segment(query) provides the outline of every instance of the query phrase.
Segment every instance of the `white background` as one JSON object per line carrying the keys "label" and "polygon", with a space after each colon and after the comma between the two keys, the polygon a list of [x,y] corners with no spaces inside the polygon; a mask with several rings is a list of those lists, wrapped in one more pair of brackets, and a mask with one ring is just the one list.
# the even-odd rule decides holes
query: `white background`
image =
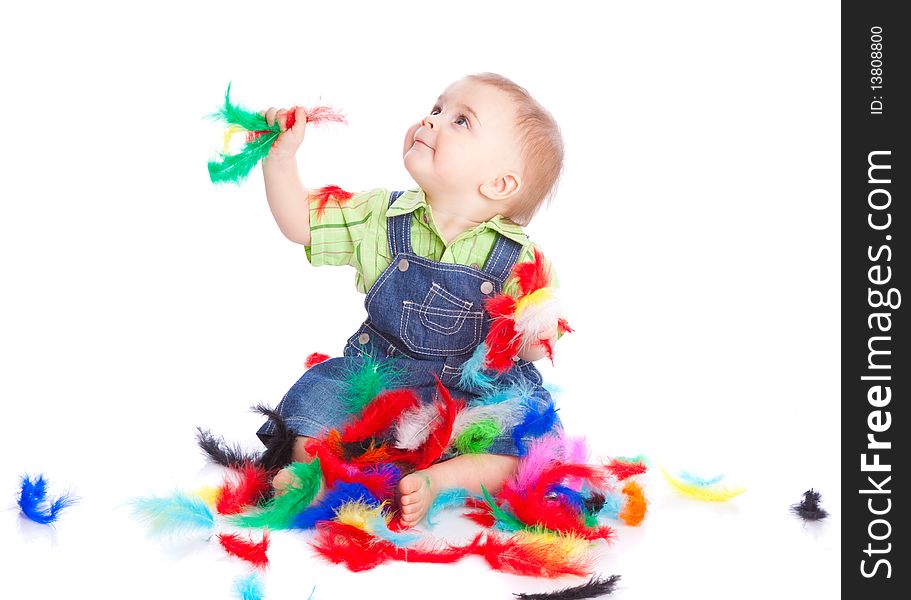
{"label": "white background", "polygon": [[[230,80],[233,99],[253,109],[328,102],[347,113],[349,125],[310,129],[299,157],[305,185],[403,189],[413,186],[401,162],[402,137],[450,82],[468,73],[493,70],[525,86],[559,120],[566,143],[565,172],[556,201],[527,228],[558,268],[567,316],[577,332],[560,340],[556,366],[541,365],[546,379],[562,388],[556,399],[568,431],[588,437],[595,459],[643,453],[655,464],[725,479],[749,490],[728,504],[704,504],[677,497],[656,472],[646,480],[651,512],[639,529],[620,527],[617,540],[599,559],[596,572],[623,576],[617,599],[687,598],[835,597],[839,578],[839,6],[831,2],[648,2],[557,3],[464,1],[379,3],[36,3],[4,12],[0,41],[3,130],[0,187],[0,445],[0,528],[9,596],[49,598],[81,590],[102,597],[232,597],[231,580],[247,571],[211,540],[149,540],[123,504],[131,497],[218,483],[222,471],[206,465],[194,442],[197,424],[256,449],[259,418],[247,411],[254,402],[276,403],[301,374],[307,353],[337,354],[364,315],[351,268],[310,268],[301,247],[283,239],[267,207],[259,168],[242,187],[214,187],[205,166],[220,146],[222,126],[201,117],[218,108]],[[391,564],[360,575],[316,560],[303,534],[274,534],[267,598],[318,598],[511,598],[511,592],[554,590],[583,580],[540,581],[492,572],[479,558],[448,566]],[[20,473],[46,473],[54,494],[71,487],[83,499],[51,529],[20,519],[15,503]],[[832,517],[820,526],[804,525],[787,511],[810,486],[820,489]],[[444,524],[453,540],[471,533],[455,516]]]}

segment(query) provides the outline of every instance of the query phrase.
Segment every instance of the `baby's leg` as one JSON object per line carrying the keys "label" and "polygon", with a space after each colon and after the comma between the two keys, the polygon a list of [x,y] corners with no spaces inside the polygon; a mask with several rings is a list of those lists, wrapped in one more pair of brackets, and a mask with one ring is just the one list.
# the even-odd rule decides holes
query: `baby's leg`
{"label": "baby's leg", "polygon": [[[292,462],[309,463],[316,457],[305,450],[305,446],[311,438],[306,436],[297,436],[292,454]],[[295,479],[294,475],[290,472],[290,467],[286,467],[278,472],[272,480],[272,485],[277,495],[281,495]],[[314,498],[314,502],[322,498],[324,494],[325,486],[324,480],[321,476],[320,487],[318,493]]]}
{"label": "baby's leg", "polygon": [[409,527],[415,525],[424,517],[440,489],[461,487],[474,494],[482,494],[481,485],[492,494],[499,492],[505,482],[516,473],[518,457],[509,455],[489,454],[464,454],[430,466],[426,469],[412,473],[402,478],[399,484],[402,524]]}

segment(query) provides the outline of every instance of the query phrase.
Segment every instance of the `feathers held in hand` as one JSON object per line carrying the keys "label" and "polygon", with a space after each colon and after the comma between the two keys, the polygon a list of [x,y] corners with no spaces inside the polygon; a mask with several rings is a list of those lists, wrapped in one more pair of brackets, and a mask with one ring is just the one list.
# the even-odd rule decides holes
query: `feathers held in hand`
{"label": "feathers held in hand", "polygon": [[57,520],[61,511],[77,502],[77,498],[70,493],[66,493],[52,500],[47,497],[47,481],[42,474],[34,478],[27,475],[22,475],[20,483],[20,492],[18,502],[22,514],[32,521],[42,524],[51,524]]}
{"label": "feathers held in hand", "polygon": [[620,577],[619,575],[613,575],[605,579],[600,577],[592,576],[588,583],[577,586],[570,587],[546,593],[514,593],[515,597],[520,600],[579,600],[604,596],[613,592]]}
{"label": "feathers held in hand", "polygon": [[[212,119],[225,121],[232,131],[247,132],[244,146],[237,154],[219,153],[220,160],[209,160],[208,169],[212,183],[242,183],[257,164],[267,156],[277,138],[282,133],[280,123],[276,120],[270,127],[265,117],[231,102],[230,97],[231,84],[229,83],[225,95],[224,105],[218,111],[206,116]],[[307,123],[317,124],[327,122],[345,123],[345,118],[338,112],[326,106],[319,106],[305,109]],[[286,129],[292,128],[296,120],[296,106],[287,113]]]}
{"label": "feathers held in hand", "polygon": [[264,568],[268,566],[267,552],[269,541],[268,531],[264,531],[262,539],[259,543],[249,539],[245,539],[236,534],[230,533],[219,533],[217,537],[222,547],[230,554],[249,562],[257,568]]}
{"label": "feathers held in hand", "polygon": [[793,514],[799,517],[805,521],[819,521],[827,518],[829,513],[820,506],[821,494],[816,490],[812,488],[804,493],[802,501],[794,504],[790,507]]}

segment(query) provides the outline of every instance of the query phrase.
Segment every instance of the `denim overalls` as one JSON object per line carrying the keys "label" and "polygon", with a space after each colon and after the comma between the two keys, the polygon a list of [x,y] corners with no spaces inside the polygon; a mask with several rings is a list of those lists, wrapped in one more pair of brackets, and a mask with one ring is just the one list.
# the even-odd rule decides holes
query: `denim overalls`
{"label": "denim overalls", "polygon": [[[483,391],[459,386],[460,367],[485,338],[490,325],[490,319],[483,307],[484,300],[499,293],[523,249],[519,243],[500,234],[484,266],[442,263],[416,255],[411,248],[411,222],[414,212],[387,218],[387,236],[392,262],[371,287],[364,302],[369,317],[346,343],[343,357],[330,359],[309,369],[287,393],[276,409],[291,430],[300,435],[319,438],[330,428],[339,428],[354,416],[346,412],[342,398],[348,375],[361,364],[366,354],[381,358],[394,358],[402,379],[402,387],[415,389],[425,404],[437,398],[435,374],[456,398],[463,398],[469,403]],[[543,388],[541,375],[531,362],[518,359],[512,369],[498,378],[497,383],[509,383],[521,378],[535,389],[534,398],[539,412],[550,400],[550,394]],[[488,453],[519,454],[508,430],[493,443]],[[256,434],[264,441],[275,431],[268,422]],[[392,192],[390,205],[403,193]],[[443,454],[442,461],[455,454]]]}

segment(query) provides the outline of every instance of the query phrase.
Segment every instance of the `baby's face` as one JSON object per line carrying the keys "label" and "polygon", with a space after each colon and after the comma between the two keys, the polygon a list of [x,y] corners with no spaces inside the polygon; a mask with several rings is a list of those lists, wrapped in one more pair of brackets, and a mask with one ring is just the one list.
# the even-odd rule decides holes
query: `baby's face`
{"label": "baby's face", "polygon": [[478,198],[478,187],[510,171],[521,173],[521,158],[518,132],[515,126],[515,109],[508,95],[492,86],[468,79],[461,79],[452,84],[444,91],[423,120],[411,126],[405,137],[404,160],[406,168],[417,183],[428,193],[449,195],[464,194],[466,198]]}

